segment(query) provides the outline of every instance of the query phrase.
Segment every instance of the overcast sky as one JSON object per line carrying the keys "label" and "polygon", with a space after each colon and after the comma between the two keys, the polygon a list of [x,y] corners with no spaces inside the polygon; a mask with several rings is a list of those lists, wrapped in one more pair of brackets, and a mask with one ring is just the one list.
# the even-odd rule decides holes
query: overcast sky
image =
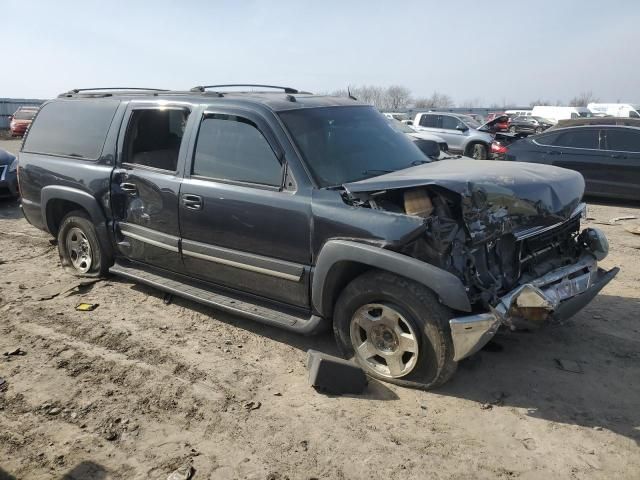
{"label": "overcast sky", "polygon": [[305,1],[107,0],[0,0],[0,21],[3,39],[0,85],[0,97],[48,98],[74,87],[136,86],[184,89],[199,84],[234,83],[268,83],[325,92],[351,85],[405,85],[417,96],[428,96],[435,91],[448,94],[458,103],[475,99],[482,105],[505,102],[526,105],[534,99],[567,101],[580,92],[590,90],[603,101],[640,102],[640,0],[539,0],[535,2],[497,2],[469,0],[429,1]]}

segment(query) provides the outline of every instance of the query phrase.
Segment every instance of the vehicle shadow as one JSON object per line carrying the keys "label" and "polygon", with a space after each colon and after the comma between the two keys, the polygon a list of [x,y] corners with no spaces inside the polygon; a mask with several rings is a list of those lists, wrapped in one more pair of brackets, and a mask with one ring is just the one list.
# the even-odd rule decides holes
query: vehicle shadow
{"label": "vehicle shadow", "polygon": [[[102,466],[92,461],[82,461],[77,465],[61,477],[60,480],[102,480],[106,478],[108,471]],[[10,474],[0,467],[0,480],[17,480],[17,477]]]}
{"label": "vehicle shadow", "polygon": [[[219,321],[286,345],[302,351],[315,350],[330,355],[343,358],[337,346],[333,336],[333,332],[329,329],[314,335],[306,336],[286,331],[276,327],[264,324],[203,305],[193,301],[173,296],[171,302],[181,307],[189,309],[213,318],[212,321]],[[369,378],[367,387],[364,393],[360,395],[344,395],[355,399],[385,401],[394,400],[400,398],[385,383]],[[160,299],[164,298],[165,293],[143,284],[132,284],[132,289]],[[127,281],[116,277],[111,279],[123,283],[130,283]],[[332,395],[318,391],[328,396]]]}
{"label": "vehicle shadow", "polygon": [[551,326],[536,332],[500,333],[494,338],[503,349],[497,352],[483,351],[460,363],[458,371],[453,380],[433,393],[470,400],[487,409],[509,407],[515,408],[523,415],[565,424],[607,430],[629,438],[640,444],[640,415],[637,404],[640,395],[640,332],[634,324],[640,304],[637,299],[602,294],[585,310],[563,325]]}
{"label": "vehicle shadow", "polygon": [[20,200],[18,199],[0,198],[0,219],[18,219],[24,217],[20,209]]}

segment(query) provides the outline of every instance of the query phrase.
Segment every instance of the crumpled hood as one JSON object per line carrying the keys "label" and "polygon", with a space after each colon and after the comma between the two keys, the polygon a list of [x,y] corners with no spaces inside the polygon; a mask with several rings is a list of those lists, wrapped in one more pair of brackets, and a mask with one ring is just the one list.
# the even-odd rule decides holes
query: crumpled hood
{"label": "crumpled hood", "polygon": [[460,205],[464,222],[473,241],[484,241],[519,229],[550,225],[563,221],[569,218],[580,202],[584,192],[584,180],[580,173],[566,169],[547,165],[515,162],[456,159],[425,164],[343,185],[350,194],[426,186],[440,187],[460,195]]}

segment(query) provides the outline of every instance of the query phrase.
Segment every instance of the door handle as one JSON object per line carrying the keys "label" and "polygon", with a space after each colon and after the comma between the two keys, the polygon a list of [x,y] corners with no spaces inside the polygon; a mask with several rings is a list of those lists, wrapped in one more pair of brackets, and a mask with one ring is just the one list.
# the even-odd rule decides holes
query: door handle
{"label": "door handle", "polygon": [[182,203],[185,208],[193,210],[201,210],[203,206],[203,201],[202,197],[198,195],[188,194],[182,194]]}
{"label": "door handle", "polygon": [[135,184],[131,183],[124,182],[120,184],[121,189],[125,192],[129,194],[133,195],[137,194],[137,187]]}

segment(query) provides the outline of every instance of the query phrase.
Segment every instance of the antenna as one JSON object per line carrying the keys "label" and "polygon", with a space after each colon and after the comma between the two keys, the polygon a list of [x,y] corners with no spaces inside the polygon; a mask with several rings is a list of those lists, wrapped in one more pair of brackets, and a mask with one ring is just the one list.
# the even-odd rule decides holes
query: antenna
{"label": "antenna", "polygon": [[357,98],[351,94],[350,90],[350,86],[347,86],[348,99],[349,98],[353,100],[357,101]]}

